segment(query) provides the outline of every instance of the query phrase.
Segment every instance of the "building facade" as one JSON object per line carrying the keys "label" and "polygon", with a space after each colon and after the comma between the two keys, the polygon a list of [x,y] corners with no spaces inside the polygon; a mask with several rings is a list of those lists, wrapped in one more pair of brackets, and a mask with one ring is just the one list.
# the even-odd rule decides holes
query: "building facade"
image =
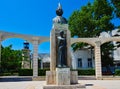
{"label": "building facade", "polygon": [[77,50],[74,52],[72,52],[72,65],[73,69],[83,69],[94,68],[95,67],[95,63],[93,50],[84,48],[84,49]]}
{"label": "building facade", "polygon": [[[82,69],[95,68],[95,60],[94,53],[94,49],[83,48],[75,51],[71,51],[72,61],[72,68],[75,69]],[[117,50],[114,50],[112,55],[114,59],[114,64],[116,64],[116,66],[120,66],[120,47],[119,47],[117,48],[115,49]],[[99,37],[99,38],[110,37],[111,37],[117,34],[118,35],[120,35],[120,33],[118,33],[118,29],[115,29],[117,30],[113,30],[111,33],[107,32],[109,33],[105,32],[102,32]],[[43,53],[45,54],[39,54],[39,58],[43,59],[42,60],[42,64],[43,63],[42,65],[45,64],[46,63],[50,63],[50,55],[46,53],[47,54]],[[116,45],[116,42],[113,41],[113,44]],[[41,66],[41,67],[42,68],[44,67]]]}

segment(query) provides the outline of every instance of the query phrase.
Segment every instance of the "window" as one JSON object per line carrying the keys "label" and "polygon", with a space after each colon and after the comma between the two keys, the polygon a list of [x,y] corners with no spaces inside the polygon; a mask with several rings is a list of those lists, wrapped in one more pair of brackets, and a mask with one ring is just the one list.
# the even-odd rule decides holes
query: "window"
{"label": "window", "polygon": [[78,68],[81,68],[82,66],[82,59],[80,58],[78,58]]}
{"label": "window", "polygon": [[88,68],[92,68],[92,59],[90,58],[88,58]]}

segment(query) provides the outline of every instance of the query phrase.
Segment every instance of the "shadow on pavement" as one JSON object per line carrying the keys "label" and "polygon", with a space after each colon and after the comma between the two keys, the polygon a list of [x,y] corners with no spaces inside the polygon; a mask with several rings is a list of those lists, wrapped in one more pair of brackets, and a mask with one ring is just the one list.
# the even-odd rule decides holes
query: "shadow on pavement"
{"label": "shadow on pavement", "polygon": [[78,76],[78,80],[96,80],[95,76]]}
{"label": "shadow on pavement", "polygon": [[85,86],[93,86],[93,84],[85,84]]}

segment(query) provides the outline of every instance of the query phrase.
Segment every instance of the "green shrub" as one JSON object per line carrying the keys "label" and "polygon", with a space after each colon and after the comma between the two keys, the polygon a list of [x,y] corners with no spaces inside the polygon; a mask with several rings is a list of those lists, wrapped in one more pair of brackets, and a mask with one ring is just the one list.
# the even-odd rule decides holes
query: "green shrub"
{"label": "green shrub", "polygon": [[[33,69],[20,69],[19,72],[19,76],[33,76]],[[38,76],[45,76],[46,75],[46,71],[50,70],[48,69],[38,69]]]}
{"label": "green shrub", "polygon": [[120,76],[120,69],[116,69],[115,71],[115,75]]}
{"label": "green shrub", "polygon": [[49,71],[49,69],[39,69],[38,72],[38,76],[45,76],[46,75],[46,71]]}
{"label": "green shrub", "polygon": [[33,76],[33,69],[20,69],[18,73],[19,73],[19,76]]}
{"label": "green shrub", "polygon": [[1,71],[0,76],[18,76],[18,73],[16,72],[2,72]]}
{"label": "green shrub", "polygon": [[95,75],[95,70],[93,69],[78,69],[77,72],[78,70],[78,75]]}
{"label": "green shrub", "polygon": [[11,76],[11,73],[0,73],[0,76]]}

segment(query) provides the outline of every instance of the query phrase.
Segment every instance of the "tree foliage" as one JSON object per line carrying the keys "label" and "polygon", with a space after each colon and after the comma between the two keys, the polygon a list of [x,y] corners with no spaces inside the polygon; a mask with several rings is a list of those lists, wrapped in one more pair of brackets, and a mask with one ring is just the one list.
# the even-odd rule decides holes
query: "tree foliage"
{"label": "tree foliage", "polygon": [[22,54],[23,53],[19,50],[14,50],[12,49],[12,45],[11,45],[7,47],[2,47],[1,50],[2,50],[1,53],[1,65],[2,71],[6,72],[13,71],[19,71],[17,70],[21,68]]}
{"label": "tree foliage", "polygon": [[106,66],[110,65],[108,66],[113,66],[113,60],[112,51],[113,51],[115,47],[112,42],[108,42],[102,45],[101,46],[101,54],[102,56],[101,57],[102,61],[102,65],[106,67]]}
{"label": "tree foliage", "polygon": [[[101,32],[105,31],[106,32],[111,32],[115,27],[113,23],[112,24],[111,20],[114,19],[114,8],[108,0],[96,0],[92,3],[93,4],[89,3],[85,6],[84,6],[79,10],[74,11],[70,17],[69,20],[69,30],[71,31],[71,35],[72,37],[77,36],[78,38],[85,37],[85,38],[88,37],[97,37],[99,36]],[[114,48],[113,44],[107,43],[104,45],[102,45],[102,60],[105,61],[106,59],[110,59],[109,61],[111,60],[112,62],[113,58],[109,56],[112,53],[109,51],[114,50]],[[74,43],[72,46],[74,50],[77,50],[78,49],[86,46],[86,43],[84,46],[83,43]],[[106,49],[107,48],[109,49]],[[109,63],[110,65],[110,62]]]}
{"label": "tree foliage", "polygon": [[113,4],[115,8],[115,10],[116,16],[120,18],[120,0],[111,0],[111,1]]}
{"label": "tree foliage", "polygon": [[[114,29],[114,23],[113,25],[111,21],[113,18],[113,8],[107,0],[95,0],[93,4],[89,3],[85,6],[84,6],[79,10],[73,12],[69,19],[69,28],[71,32],[72,37],[76,36],[79,37],[98,37],[101,32],[106,31],[106,32],[110,31]],[[84,46],[83,43],[74,43],[72,46],[74,50],[78,50],[76,49],[79,48],[80,46],[80,48]],[[86,45],[85,42],[84,44]]]}
{"label": "tree foliage", "polygon": [[89,3],[85,6],[83,6],[80,10],[74,11],[72,15],[70,16],[69,21],[69,28],[72,34],[72,37],[76,36],[81,37],[94,37],[99,36],[100,33],[104,31],[108,32],[109,31],[113,30],[114,29],[114,25],[111,22],[111,21],[113,18],[113,7],[106,1],[108,0],[95,0],[95,2],[93,4]]}

